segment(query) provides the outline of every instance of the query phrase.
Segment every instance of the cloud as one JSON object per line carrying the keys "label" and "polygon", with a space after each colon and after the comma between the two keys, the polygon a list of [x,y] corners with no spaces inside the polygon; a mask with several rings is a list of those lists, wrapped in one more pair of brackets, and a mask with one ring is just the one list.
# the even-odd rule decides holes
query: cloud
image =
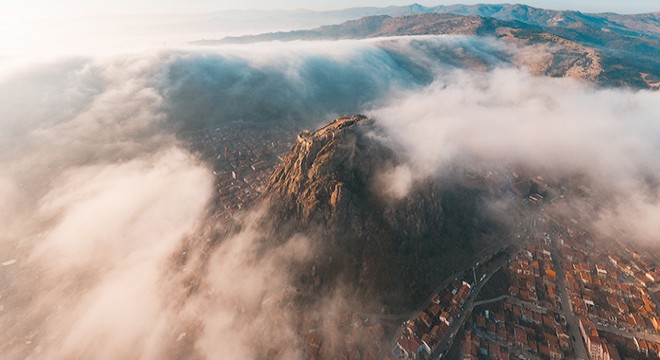
{"label": "cloud", "polygon": [[[657,230],[653,220],[658,211],[658,153],[657,92],[597,89],[576,80],[537,78],[510,66],[515,50],[493,39],[440,36],[357,41],[280,43],[198,49],[171,49],[103,58],[73,58],[27,67],[0,79],[0,254],[0,294],[0,352],[11,358],[100,358],[154,359],[171,358],[257,358],[276,353],[286,358],[303,358],[299,313],[313,314],[315,329],[340,345],[345,336],[361,338],[353,325],[337,326],[337,317],[374,304],[357,304],[348,286],[335,288],[303,309],[295,306],[297,275],[294,271],[318,255],[314,237],[299,234],[272,248],[264,246],[268,231],[255,225],[268,213],[252,213],[239,222],[242,231],[230,232],[208,219],[213,190],[210,167],[199,160],[184,139],[188,131],[236,121],[309,128],[344,113],[368,111],[386,131],[386,140],[407,157],[407,163],[383,173],[381,186],[393,200],[405,197],[420,178],[454,172],[457,163],[486,168],[516,163],[549,177],[584,176],[606,206],[595,215],[595,225],[607,223],[651,242]],[[507,202],[490,204],[491,209],[507,208]]]}
{"label": "cloud", "polygon": [[0,207],[5,231],[0,236],[1,257],[13,263],[0,269],[3,281],[0,318],[5,330],[0,337],[2,352],[10,358],[40,357],[45,358],[93,357],[98,358],[158,358],[163,346],[162,340],[169,332],[176,316],[165,299],[177,293],[163,291],[170,280],[163,278],[184,236],[193,231],[204,216],[212,191],[212,177],[208,169],[164,128],[166,115],[160,110],[162,96],[147,83],[153,62],[149,58],[106,61],[84,59],[65,60],[26,70],[4,79],[1,84],[3,112],[0,122],[2,137],[0,168],[0,190],[5,200]]}
{"label": "cloud", "polygon": [[[154,160],[134,160],[124,164],[76,169],[43,200],[40,210],[47,217],[57,214],[58,219],[35,247],[25,266],[38,268],[38,282],[33,283],[45,303],[36,302],[33,315],[40,316],[45,314],[48,338],[43,340],[56,358],[85,357],[134,357],[139,343],[153,341],[154,337],[162,336],[159,325],[168,321],[166,306],[162,297],[168,295],[159,289],[164,270],[184,235],[190,231],[201,216],[210,193],[210,181],[207,171],[191,162],[189,156],[175,150],[156,155]],[[58,306],[66,305],[66,309],[49,315],[53,305]],[[117,353],[118,349],[125,349],[125,354]],[[64,301],[54,305],[52,301]]]}
{"label": "cloud", "polygon": [[[418,179],[430,176],[443,176],[455,171],[456,163],[465,168],[491,169],[523,167],[531,173],[555,180],[582,177],[593,190],[593,207],[608,206],[607,217],[617,219],[616,224],[628,224],[629,229],[637,228],[631,224],[648,225],[643,219],[651,217],[658,205],[658,186],[648,186],[660,179],[660,166],[655,160],[660,154],[657,144],[660,137],[660,127],[656,120],[660,96],[659,92],[612,89],[598,89],[589,84],[568,79],[555,79],[533,76],[520,69],[500,68],[486,73],[458,71],[420,91],[413,91],[393,101],[390,106],[375,110],[371,114],[387,130],[392,141],[406,152],[412,172]],[[640,240],[657,242],[651,231],[636,234]],[[396,188],[409,183],[408,179],[398,180],[389,187]]]}
{"label": "cloud", "polygon": [[395,200],[403,198],[409,193],[413,186],[414,175],[411,169],[405,165],[400,165],[391,169],[387,169],[378,177],[377,181],[383,183],[377,187],[382,189],[385,196]]}
{"label": "cloud", "polygon": [[511,49],[490,39],[441,36],[357,41],[275,43],[243,45],[230,45],[214,48],[214,52],[171,55],[158,86],[164,89],[165,106],[172,119],[187,127],[208,127],[221,122],[234,121],[255,121],[259,122],[288,121],[309,126],[340,116],[384,105],[381,101],[391,93],[405,89],[419,89],[432,82],[438,74],[455,68],[476,67],[482,70],[507,63]]}
{"label": "cloud", "polygon": [[[106,58],[74,58],[26,67],[0,80],[2,113],[0,119],[0,194],[4,195],[0,210],[5,231],[0,235],[2,298],[0,350],[10,358],[40,357],[45,358],[161,358],[173,355],[224,356],[218,343],[238,351],[254,336],[271,337],[274,349],[292,343],[294,311],[283,311],[291,284],[287,268],[311,255],[306,239],[294,238],[278,248],[258,257],[261,237],[256,230],[244,232],[210,250],[203,239],[217,235],[202,230],[210,226],[206,207],[212,196],[210,169],[188,150],[190,146],[178,138],[186,131],[235,120],[314,123],[346,108],[358,110],[393,88],[417,86],[422,82],[407,69],[398,69],[399,63],[377,43],[346,42],[331,50],[324,44],[281,45],[264,56],[259,47],[196,51],[171,50]],[[250,359],[270,349],[257,348],[242,354]],[[257,321],[262,327],[243,328],[243,324]],[[296,356],[298,347],[290,347],[291,357]]]}
{"label": "cloud", "polygon": [[296,293],[289,269],[296,264],[309,260],[313,253],[312,243],[304,236],[295,236],[283,244],[272,249],[264,248],[264,235],[254,219],[250,219],[246,230],[227,239],[214,252],[209,262],[208,274],[204,280],[206,296],[202,306],[204,315],[202,319],[204,330],[196,344],[200,352],[209,358],[259,358],[269,353],[276,354],[284,358],[303,358],[300,347],[295,345],[298,341],[295,325],[295,311],[292,300]]}

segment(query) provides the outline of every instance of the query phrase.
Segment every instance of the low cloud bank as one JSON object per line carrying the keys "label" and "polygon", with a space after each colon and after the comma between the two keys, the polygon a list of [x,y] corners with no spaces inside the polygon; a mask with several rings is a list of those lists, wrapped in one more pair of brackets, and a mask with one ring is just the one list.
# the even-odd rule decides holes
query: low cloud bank
{"label": "low cloud bank", "polygon": [[[598,224],[597,229],[610,231],[613,227],[625,228],[635,240],[660,244],[657,223],[651,220],[660,208],[659,194],[660,165],[656,160],[659,154],[660,125],[657,120],[660,101],[660,93],[652,91],[634,91],[615,89],[598,89],[588,84],[573,80],[536,77],[518,69],[502,68],[486,73],[457,71],[450,77],[438,81],[421,91],[412,91],[387,107],[373,111],[372,115],[387,129],[391,140],[407,154],[409,171],[396,171],[415,174],[418,179],[433,175],[449,176],[457,164],[464,169],[525,168],[529,175],[537,175],[572,187],[586,185],[591,189],[588,205]],[[408,179],[398,177],[391,188],[410,187]]]}
{"label": "low cloud bank", "polygon": [[437,77],[454,69],[469,68],[482,71],[498,66],[506,66],[515,50],[491,39],[464,37],[439,36],[353,41],[277,43],[223,46],[217,53],[185,54],[171,54],[157,86],[163,89],[166,109],[172,120],[188,129],[209,127],[219,123],[234,121],[263,122],[288,121],[308,126],[321,124],[344,114],[350,114],[384,105],[383,100],[390,94],[401,90],[420,89],[429,84]]}
{"label": "low cloud bank", "polygon": [[184,236],[194,230],[206,213],[206,206],[212,194],[212,178],[208,169],[176,140],[175,134],[163,130],[167,115],[161,111],[162,97],[148,82],[151,62],[139,59],[102,62],[86,59],[72,59],[33,68],[3,79],[0,100],[2,104],[0,159],[0,212],[3,232],[0,236],[0,276],[2,283],[0,302],[0,351],[8,358],[161,358],[164,337],[171,331],[176,316],[169,299],[179,298],[167,286],[171,280],[164,277],[172,256],[177,251]]}
{"label": "low cloud bank", "polygon": [[[0,79],[0,228],[0,352],[10,358],[68,359],[267,358],[277,353],[285,358],[303,358],[295,288],[290,268],[316,256],[314,240],[299,235],[270,250],[263,247],[264,232],[253,225],[262,212],[245,216],[244,230],[212,246],[217,225],[208,223],[208,207],[213,195],[211,170],[191,153],[180,135],[231,121],[247,121],[312,127],[343,113],[368,111],[387,131],[389,141],[408,156],[407,164],[384,174],[382,186],[392,198],[403,198],[421,177],[442,176],[457,163],[487,168],[505,164],[522,164],[536,173],[558,178],[583,175],[606,206],[598,210],[595,224],[615,224],[641,240],[657,242],[659,230],[655,215],[660,213],[658,149],[658,92],[602,90],[572,80],[537,78],[507,65],[516,51],[492,39],[441,36],[353,41],[236,46],[207,50],[178,49],[105,59],[75,58],[24,69]],[[321,330],[339,345],[345,334],[326,318],[356,308],[351,296],[339,288],[304,311],[316,312]]]}
{"label": "low cloud bank", "polygon": [[[465,38],[442,38],[425,40],[411,39],[356,42],[279,44],[271,48],[262,46],[230,47],[206,51],[177,49],[108,58],[71,58],[27,67],[2,75],[0,82],[0,219],[4,231],[0,236],[0,325],[0,351],[10,358],[126,358],[209,357],[256,358],[274,349],[298,358],[300,345],[286,347],[296,341],[291,327],[297,311],[288,310],[292,288],[288,270],[292,263],[311,255],[302,239],[292,239],[281,248],[263,254],[257,230],[244,232],[211,249],[203,244],[217,240],[209,229],[207,204],[212,200],[212,171],[189,151],[189,145],[179,139],[189,132],[236,120],[276,124],[287,122],[311,127],[340,113],[374,107],[387,92],[423,87],[442,66],[430,67],[432,50],[495,47],[491,42]],[[256,335],[273,339],[270,346],[249,347]],[[420,48],[426,49],[421,59],[410,57]]]}

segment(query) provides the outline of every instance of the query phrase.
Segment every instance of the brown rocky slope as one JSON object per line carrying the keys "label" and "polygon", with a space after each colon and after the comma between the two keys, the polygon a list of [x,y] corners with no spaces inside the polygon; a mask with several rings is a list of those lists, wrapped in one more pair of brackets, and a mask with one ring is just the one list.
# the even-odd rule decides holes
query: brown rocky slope
{"label": "brown rocky slope", "polygon": [[348,287],[364,298],[375,299],[391,311],[400,311],[414,307],[446,276],[464,267],[476,249],[502,230],[485,216],[481,209],[486,190],[463,186],[459,183],[429,179],[416,185],[412,191],[401,199],[393,199],[383,195],[378,175],[402,163],[399,153],[384,141],[375,122],[361,115],[338,119],[314,132],[302,131],[288,155],[272,175],[263,202],[269,205],[271,211],[267,221],[272,231],[271,241],[277,241],[296,233],[305,233],[316,241],[321,250],[309,268],[315,271],[302,271],[300,290],[312,297],[340,284]]}

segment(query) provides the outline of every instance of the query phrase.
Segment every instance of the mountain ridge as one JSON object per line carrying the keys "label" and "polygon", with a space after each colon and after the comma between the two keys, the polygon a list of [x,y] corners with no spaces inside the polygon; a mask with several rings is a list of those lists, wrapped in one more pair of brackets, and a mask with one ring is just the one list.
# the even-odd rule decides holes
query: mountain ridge
{"label": "mountain ridge", "polygon": [[[419,4],[411,4],[402,6],[374,7],[361,7],[322,11],[315,11],[303,9],[289,10],[256,11],[252,10],[233,10],[208,14],[215,20],[210,20],[209,28],[216,26],[226,27],[230,29],[240,28],[239,21],[257,24],[264,24],[274,21],[282,26],[278,29],[272,29],[260,32],[267,32],[275,30],[311,29],[321,26],[335,24],[370,16],[386,15],[394,17],[426,13],[452,13],[458,15],[477,15],[495,18],[501,20],[516,20],[539,26],[549,26],[554,24],[550,21],[561,15],[567,19],[562,23],[554,25],[567,25],[577,19],[581,21],[606,23],[616,31],[624,33],[637,32],[656,37],[660,36],[660,12],[647,12],[632,14],[620,14],[613,12],[592,13],[569,10],[559,10],[545,9],[519,4],[487,4],[465,5],[460,4],[432,6],[427,7]],[[300,18],[305,19],[301,23]]]}
{"label": "mountain ridge", "polygon": [[360,39],[368,38],[425,35],[458,35],[494,37],[522,47],[542,45],[548,56],[531,64],[529,59],[520,57],[513,64],[526,67],[537,75],[545,75],[557,77],[572,77],[588,80],[606,86],[626,86],[636,88],[656,88],[660,73],[660,38],[651,37],[644,35],[629,35],[605,31],[583,22],[564,27],[557,26],[552,27],[530,24],[517,20],[504,20],[478,15],[460,15],[440,13],[424,13],[397,17],[386,15],[373,16],[345,22],[341,24],[324,26],[310,30],[301,30],[234,37],[228,37],[222,40],[196,42],[200,45],[210,45],[230,43],[245,43],[271,41]]}

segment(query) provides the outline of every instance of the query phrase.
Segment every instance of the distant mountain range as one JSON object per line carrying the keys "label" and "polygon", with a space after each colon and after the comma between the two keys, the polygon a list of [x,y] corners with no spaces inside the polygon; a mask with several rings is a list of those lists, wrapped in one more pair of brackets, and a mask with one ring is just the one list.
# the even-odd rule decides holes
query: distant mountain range
{"label": "distant mountain range", "polygon": [[562,11],[541,9],[519,4],[482,4],[478,5],[461,5],[439,6],[429,8],[421,7],[426,12],[449,13],[460,15],[477,15],[485,17],[490,17],[501,20],[516,20],[527,24],[545,27],[565,27],[570,28],[575,27],[579,28],[585,25],[595,28],[605,29],[622,35],[645,36],[656,37],[660,36],[660,12],[630,15],[624,15],[612,13],[604,13],[590,14],[577,11]]}
{"label": "distant mountain range", "polygon": [[340,14],[360,14],[380,11],[387,14],[369,16],[335,25],[328,25],[309,30],[297,30],[286,32],[276,32],[219,39],[195,41],[199,45],[209,45],[274,41],[356,39],[397,36],[448,34],[497,37],[521,46],[542,46],[549,56],[532,60],[523,56],[516,59],[515,63],[530,69],[533,73],[552,76],[568,76],[586,79],[605,85],[623,85],[638,88],[656,88],[660,86],[660,13],[625,15],[611,13],[595,14],[586,14],[576,11],[560,11],[539,9],[523,5],[461,5],[426,7],[417,4],[403,7],[347,9],[335,13]]}
{"label": "distant mountain range", "polygon": [[218,40],[202,40],[194,43],[202,45],[208,45],[228,43],[248,43],[270,41],[320,40],[358,39],[394,36],[417,35],[455,34],[464,35],[481,35],[492,34],[495,29],[502,27],[519,28],[530,28],[530,26],[516,21],[501,21],[496,19],[477,16],[464,16],[449,14],[427,13],[428,14],[408,15],[397,17],[392,17],[388,15],[371,16],[345,22],[338,25],[328,25],[310,30],[298,30],[286,32],[277,32],[226,38]]}
{"label": "distant mountain range", "polygon": [[254,29],[263,31],[305,29],[334,24],[369,16],[387,15],[393,17],[429,13],[450,13],[460,15],[476,15],[503,20],[516,20],[537,26],[569,26],[573,24],[583,23],[595,27],[606,27],[612,31],[625,34],[643,34],[656,37],[660,34],[660,12],[632,15],[623,15],[612,13],[601,13],[593,14],[574,11],[546,10],[518,4],[443,5],[429,7],[418,4],[403,6],[375,7],[362,7],[328,11],[294,10],[243,10],[223,11],[206,14],[202,24],[209,30],[232,32],[236,30]]}

